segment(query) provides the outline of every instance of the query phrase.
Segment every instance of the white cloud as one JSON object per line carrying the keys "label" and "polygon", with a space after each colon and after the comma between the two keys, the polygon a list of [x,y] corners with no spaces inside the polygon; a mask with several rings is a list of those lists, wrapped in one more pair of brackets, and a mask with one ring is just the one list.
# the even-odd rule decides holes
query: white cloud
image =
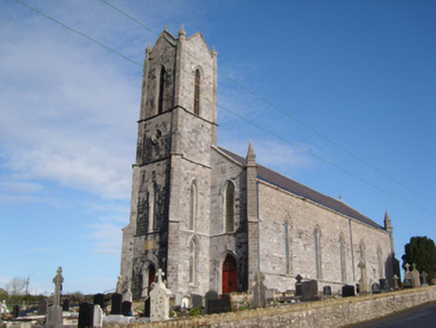
{"label": "white cloud", "polygon": [[122,233],[121,228],[117,225],[113,223],[107,222],[97,223],[88,225],[87,227],[94,231],[88,235],[91,239],[95,240],[93,252],[96,253],[116,256],[120,256],[121,248],[122,237]]}

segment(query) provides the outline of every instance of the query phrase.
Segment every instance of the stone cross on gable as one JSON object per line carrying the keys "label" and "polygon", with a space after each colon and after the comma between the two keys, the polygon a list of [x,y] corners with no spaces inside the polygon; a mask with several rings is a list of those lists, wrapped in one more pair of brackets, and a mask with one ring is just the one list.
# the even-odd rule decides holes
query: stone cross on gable
{"label": "stone cross on gable", "polygon": [[62,275],[62,267],[59,267],[57,271],[57,275],[53,278],[53,282],[55,285],[54,301],[54,305],[56,306],[60,305],[60,295],[62,288],[62,284],[64,280],[63,276]]}

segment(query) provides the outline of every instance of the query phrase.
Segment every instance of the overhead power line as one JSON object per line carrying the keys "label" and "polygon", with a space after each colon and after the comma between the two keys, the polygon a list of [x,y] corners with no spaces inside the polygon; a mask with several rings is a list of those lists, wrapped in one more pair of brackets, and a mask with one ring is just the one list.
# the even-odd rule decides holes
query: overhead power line
{"label": "overhead power line", "polygon": [[[428,209],[400,196],[390,192],[342,167],[319,156],[309,150],[302,147],[274,132],[240,115],[221,105],[217,105],[218,107],[249,124],[281,140],[286,143],[307,153],[318,160],[330,165],[340,171],[384,193],[432,214],[436,214],[436,212]],[[106,49],[114,53],[124,59],[138,66],[143,67],[143,65],[137,62],[100,42],[82,32],[76,30],[54,18],[27,4],[20,0],[14,0],[21,4],[72,32],[73,32]],[[229,78],[232,82],[233,81],[248,91],[271,106],[274,105],[264,98],[257,95],[252,91],[239,84],[240,83]],[[406,189],[418,196],[423,196],[409,188]],[[210,102],[213,100],[205,97],[201,97]],[[175,84],[174,80],[167,80],[171,83]],[[106,0],[100,0],[109,5],[110,5]],[[151,31],[159,35],[158,33],[147,27]],[[188,89],[182,85],[180,86],[188,91]]]}
{"label": "overhead power line", "polygon": [[[218,73],[230,81],[234,84],[265,103],[272,108],[294,121],[319,137],[323,139],[341,150],[341,151],[374,170],[378,173],[402,186],[402,187],[436,205],[436,201],[423,194],[416,191],[392,175],[387,173],[371,163],[350,151],[340,144],[296,117],[287,111],[284,110],[264,97],[250,89],[236,80],[227,75],[221,71],[217,70]],[[100,0],[104,3],[147,30],[159,35],[159,33],[143,23],[139,21],[111,3],[106,0]],[[211,66],[185,49],[183,49],[184,52],[203,63],[209,66]]]}

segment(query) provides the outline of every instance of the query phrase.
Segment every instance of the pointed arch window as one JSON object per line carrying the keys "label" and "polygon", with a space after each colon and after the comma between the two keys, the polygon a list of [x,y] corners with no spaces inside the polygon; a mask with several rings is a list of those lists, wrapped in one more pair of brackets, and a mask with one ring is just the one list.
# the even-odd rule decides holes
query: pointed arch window
{"label": "pointed arch window", "polygon": [[316,228],[314,232],[314,238],[315,254],[316,274],[317,279],[322,279],[322,266],[321,247],[321,233],[319,228]]}
{"label": "pointed arch window", "polygon": [[189,247],[189,283],[194,284],[196,279],[196,243],[194,239],[193,238],[190,242]]}
{"label": "pointed arch window", "polygon": [[345,283],[347,279],[346,272],[345,252],[345,247],[344,238],[342,234],[341,233],[339,240],[339,246],[340,258],[341,276],[341,280],[344,284]]}
{"label": "pointed arch window", "polygon": [[224,198],[225,220],[225,232],[230,232],[234,231],[234,204],[235,192],[235,188],[234,184],[230,181],[228,181],[226,185]]}
{"label": "pointed arch window", "polygon": [[158,194],[158,189],[156,184],[154,184],[150,199],[151,203],[149,207],[149,232],[157,230],[157,214]]}
{"label": "pointed arch window", "polygon": [[162,65],[161,67],[159,79],[159,85],[158,104],[158,114],[162,113],[163,111],[164,92],[165,86],[165,82],[167,78],[167,74],[164,66]]}
{"label": "pointed arch window", "polygon": [[200,72],[198,68],[195,73],[195,80],[194,99],[194,114],[199,115],[200,111],[200,81],[201,77],[200,76]]}
{"label": "pointed arch window", "polygon": [[191,185],[190,192],[190,209],[189,218],[188,229],[194,231],[196,226],[197,210],[197,189],[195,181],[193,181]]}
{"label": "pointed arch window", "polygon": [[382,251],[380,247],[381,246],[378,246],[377,251],[378,268],[379,274],[379,278],[382,279],[384,278],[383,262],[382,257]]}

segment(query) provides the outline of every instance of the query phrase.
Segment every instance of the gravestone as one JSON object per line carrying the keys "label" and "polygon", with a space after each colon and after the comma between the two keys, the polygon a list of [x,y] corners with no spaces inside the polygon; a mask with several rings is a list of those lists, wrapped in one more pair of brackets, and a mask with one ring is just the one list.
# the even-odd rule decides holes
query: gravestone
{"label": "gravestone", "polygon": [[301,299],[303,302],[308,301],[314,301],[318,299],[318,288],[317,281],[315,280],[309,280],[311,281],[302,282],[301,288],[302,292],[302,296]]}
{"label": "gravestone", "polygon": [[191,294],[192,306],[194,308],[198,307],[202,307],[203,305],[203,297],[201,295],[195,294]]}
{"label": "gravestone", "polygon": [[428,284],[427,280],[428,274],[424,271],[421,273],[422,285],[424,287],[428,286]]}
{"label": "gravestone", "polygon": [[127,301],[123,301],[122,304],[122,314],[125,316],[131,316],[132,314],[131,307],[132,309],[132,302]]}
{"label": "gravestone", "polygon": [[231,302],[230,295],[226,294],[222,295],[221,294],[221,299],[211,300],[210,299],[208,307],[209,313],[207,314],[213,314],[230,312],[231,310]]}
{"label": "gravestone", "polygon": [[190,299],[188,296],[186,296],[182,298],[181,303],[181,309],[185,309],[184,310],[191,308],[191,304]]}
{"label": "gravestone", "polygon": [[206,313],[209,314],[209,306],[208,302],[212,300],[217,300],[218,298],[218,294],[217,292],[213,290],[209,290],[205,295],[205,301],[206,309]]}
{"label": "gravestone", "polygon": [[413,288],[421,287],[420,277],[420,273],[419,272],[416,268],[416,264],[414,263],[413,262],[412,279],[412,284]]}
{"label": "gravestone", "polygon": [[69,312],[70,308],[70,301],[69,299],[65,299],[62,304],[62,311],[65,312]]}
{"label": "gravestone", "polygon": [[262,308],[266,307],[266,288],[263,282],[265,279],[264,273],[260,272],[256,272],[255,277],[255,282],[252,288],[253,298],[251,306],[253,309],[258,308]]}
{"label": "gravestone", "polygon": [[368,284],[367,280],[366,271],[366,265],[365,263],[361,261],[358,265],[358,267],[361,271],[361,278],[359,281],[359,293],[364,293],[369,292]]}
{"label": "gravestone", "polygon": [[150,297],[147,297],[145,301],[144,308],[144,317],[145,317],[149,318],[150,316],[150,306],[151,302],[150,301]]}
{"label": "gravestone", "polygon": [[126,292],[123,295],[123,301],[127,301],[131,303],[133,299],[133,296],[131,291],[129,287]]}
{"label": "gravestone", "polygon": [[78,328],[93,327],[94,323],[94,304],[93,304],[89,302],[84,302],[79,305],[78,327]]}
{"label": "gravestone", "polygon": [[13,306],[12,315],[15,319],[16,318],[19,316],[19,312],[20,308],[19,305],[15,305]]}
{"label": "gravestone", "polygon": [[299,273],[295,278],[296,279],[295,288],[295,296],[297,297],[302,296],[302,292],[301,287],[302,282],[301,282],[303,278],[302,277]]}
{"label": "gravestone", "polygon": [[117,280],[116,291],[117,294],[122,294],[123,292],[123,286],[122,277],[123,276],[119,275]]}
{"label": "gravestone", "polygon": [[380,294],[381,292],[380,285],[377,283],[373,283],[371,286],[371,293],[374,294]]}
{"label": "gravestone", "polygon": [[9,311],[6,304],[6,300],[3,300],[0,306],[0,314],[4,314],[9,313]]}
{"label": "gravestone", "polygon": [[110,314],[113,315],[121,315],[122,313],[122,294],[117,293],[113,293],[111,299],[111,310]]}
{"label": "gravestone", "polygon": [[328,297],[332,295],[331,286],[324,286],[323,289],[323,295]]}
{"label": "gravestone", "polygon": [[342,288],[342,297],[354,297],[355,295],[355,287],[352,285],[344,285]]}
{"label": "gravestone", "polygon": [[396,274],[393,276],[394,286],[394,290],[398,290],[400,289],[399,286],[398,282],[399,278]]}
{"label": "gravestone", "polygon": [[93,303],[96,305],[98,305],[102,308],[100,309],[105,309],[105,298],[104,294],[98,293],[99,294],[95,294],[93,298]]}
{"label": "gravestone", "polygon": [[169,320],[169,313],[170,307],[169,302],[171,291],[166,288],[165,284],[162,280],[162,277],[164,274],[160,268],[156,275],[158,280],[154,288],[150,293],[151,302],[150,313],[150,319],[152,322],[156,321]]}
{"label": "gravestone", "polygon": [[102,308],[98,304],[94,304],[93,313],[93,327],[101,327],[103,326],[103,322],[104,312]]}
{"label": "gravestone", "polygon": [[410,266],[407,262],[405,265],[406,271],[404,277],[404,281],[403,286],[405,289],[408,288],[412,288],[413,286],[412,279],[413,281],[413,276],[411,272],[409,270]]}
{"label": "gravestone", "polygon": [[392,289],[390,285],[388,280],[383,278],[381,279],[379,279],[379,283],[381,291],[384,292],[388,292],[392,291]]}
{"label": "gravestone", "polygon": [[46,315],[48,310],[48,304],[49,304],[47,299],[41,299],[38,304],[38,308],[37,313],[39,315]]}
{"label": "gravestone", "polygon": [[53,278],[53,282],[55,285],[55,291],[53,297],[53,305],[48,308],[46,319],[45,328],[59,328],[63,327],[62,312],[62,308],[60,305],[61,294],[62,286],[64,279],[62,275],[62,269],[60,266],[57,271],[57,275]]}

